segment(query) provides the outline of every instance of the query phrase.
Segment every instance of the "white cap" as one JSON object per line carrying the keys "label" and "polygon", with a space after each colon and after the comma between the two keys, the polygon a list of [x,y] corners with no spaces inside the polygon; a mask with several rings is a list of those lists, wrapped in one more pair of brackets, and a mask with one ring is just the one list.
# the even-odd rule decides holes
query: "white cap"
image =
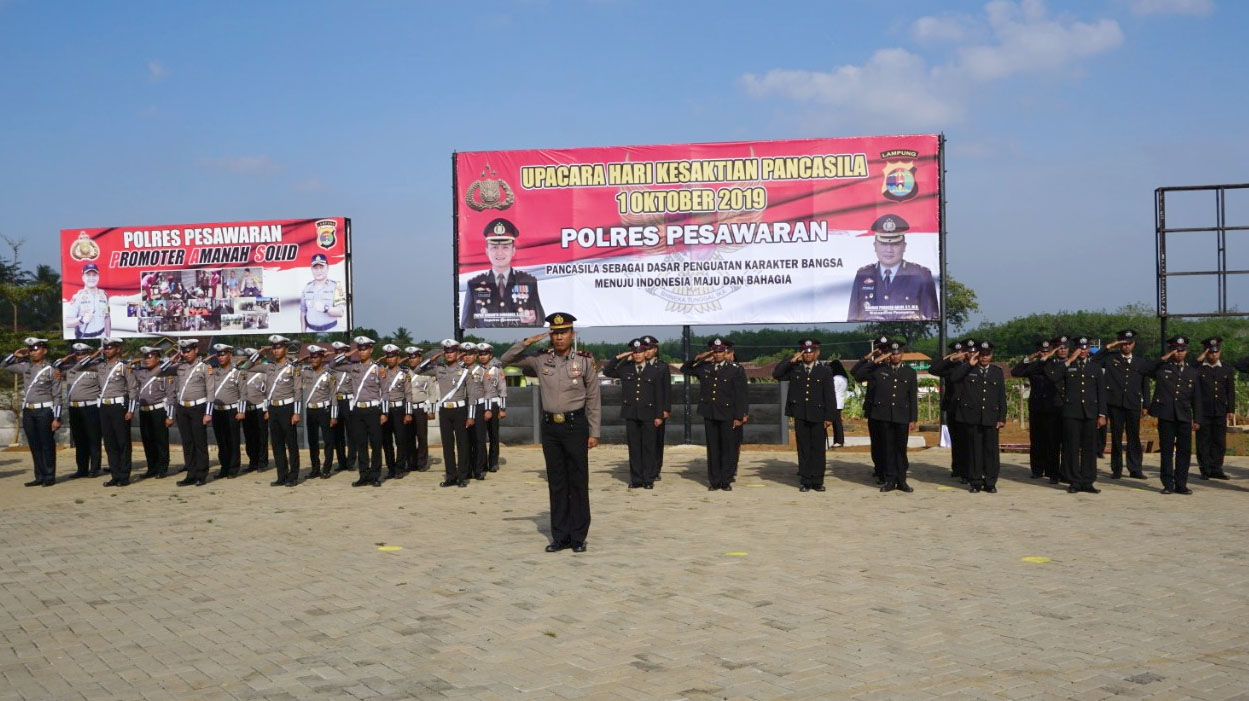
{"label": "white cap", "polygon": [[121,345],[123,342],[121,338],[115,337],[107,337],[102,339],[102,346],[115,345]]}
{"label": "white cap", "polygon": [[319,345],[311,344],[305,348],[309,354],[314,354],[319,353],[326,352],[327,349]]}
{"label": "white cap", "polygon": [[217,343],[212,346],[212,350],[218,353],[228,351],[232,353],[234,349],[232,345],[221,343]]}
{"label": "white cap", "polygon": [[486,342],[480,342],[476,344],[477,351],[488,351],[493,350],[493,346]]}
{"label": "white cap", "polygon": [[459,342],[453,339],[444,339],[440,344],[444,350],[444,351],[458,349],[460,345]]}
{"label": "white cap", "polygon": [[26,337],[24,340],[26,346],[32,346],[38,344],[46,344],[48,343],[47,339],[40,338],[34,337]]}
{"label": "white cap", "polygon": [[339,341],[333,341],[331,344],[331,348],[338,351],[347,350],[351,347],[349,344]]}
{"label": "white cap", "polygon": [[154,354],[160,354],[160,349],[155,347],[143,345],[138,349],[143,355]]}
{"label": "white cap", "polygon": [[374,340],[366,336],[360,335],[362,336],[356,336],[353,340],[357,346],[361,346],[368,345],[370,346],[375,344]]}
{"label": "white cap", "polygon": [[182,339],[178,341],[178,345],[180,349],[185,350],[193,348],[198,348],[199,343],[197,339]]}
{"label": "white cap", "polygon": [[71,345],[71,349],[77,352],[87,352],[91,350],[91,346],[81,342],[77,342]]}
{"label": "white cap", "polygon": [[255,348],[249,347],[239,348],[240,353],[250,356],[258,354]]}
{"label": "white cap", "polygon": [[390,343],[386,343],[388,344],[383,345],[381,350],[386,354],[399,353],[400,351],[399,347]]}
{"label": "white cap", "polygon": [[424,353],[424,349],[417,346],[409,346],[404,348],[404,352],[409,355],[418,355]]}
{"label": "white cap", "polygon": [[478,347],[475,343],[469,342],[464,342],[458,345],[461,351],[476,351]]}
{"label": "white cap", "polygon": [[275,334],[269,336],[268,340],[271,345],[279,345],[286,344],[290,343],[290,339],[281,335]]}

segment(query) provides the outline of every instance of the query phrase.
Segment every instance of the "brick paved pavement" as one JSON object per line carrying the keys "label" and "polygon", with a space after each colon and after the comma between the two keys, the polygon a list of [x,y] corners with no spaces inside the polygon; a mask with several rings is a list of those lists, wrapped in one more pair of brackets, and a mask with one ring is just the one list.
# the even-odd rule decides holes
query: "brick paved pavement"
{"label": "brick paved pavement", "polygon": [[1158,496],[1157,481],[1102,481],[1102,495],[1071,495],[1028,479],[1022,456],[1007,455],[999,495],[973,495],[951,488],[943,449],[913,453],[915,494],[880,494],[870,482],[865,454],[835,455],[828,493],[800,494],[788,453],[746,452],[736,491],[708,493],[701,479],[701,448],[670,448],[666,476],[654,491],[629,491],[624,449],[604,446],[592,454],[593,521],[587,554],[546,554],[546,494],[538,449],[508,448],[502,471],[465,489],[440,489],[438,468],[380,488],[351,489],[348,474],[291,489],[267,487],[273,472],[183,489],[169,479],[106,490],[97,479],[28,490],[29,456],[0,452],[0,698],[623,698],[969,698],[1249,698],[1249,458],[1229,458],[1232,483],[1194,482],[1195,496]]}

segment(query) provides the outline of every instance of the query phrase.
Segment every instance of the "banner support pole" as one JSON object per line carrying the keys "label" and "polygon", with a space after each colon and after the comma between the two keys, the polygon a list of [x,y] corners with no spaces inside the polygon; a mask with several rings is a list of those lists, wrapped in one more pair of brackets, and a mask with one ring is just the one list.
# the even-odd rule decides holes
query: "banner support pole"
{"label": "banner support pole", "polygon": [[[690,378],[687,374],[683,379],[683,395],[685,408],[683,419],[683,443],[688,444],[692,443],[692,419]],[[691,357],[691,325],[683,325],[682,330],[682,350],[683,360],[688,361]]]}
{"label": "banner support pole", "polygon": [[457,342],[463,341],[464,332],[460,325],[460,312],[458,276],[459,253],[458,226],[459,199],[457,194],[459,190],[458,183],[457,153],[453,151],[451,155],[452,175],[452,199],[453,203],[452,210],[452,242],[453,246],[452,259],[452,292],[453,328],[454,332],[453,336]]}
{"label": "banner support pole", "polygon": [[[938,137],[938,155],[939,181],[938,185],[939,249],[939,265],[941,282],[939,320],[939,343],[936,356],[943,357],[947,344],[947,325],[948,279],[946,245],[946,201],[945,138],[942,132]],[[940,378],[940,391],[943,398],[949,389],[947,380]],[[939,410],[939,423],[945,425],[949,419]]]}

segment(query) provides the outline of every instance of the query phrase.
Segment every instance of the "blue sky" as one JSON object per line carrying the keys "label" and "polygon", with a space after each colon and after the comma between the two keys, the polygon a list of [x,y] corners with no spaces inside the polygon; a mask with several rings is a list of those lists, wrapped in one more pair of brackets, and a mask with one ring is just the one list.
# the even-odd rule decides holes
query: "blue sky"
{"label": "blue sky", "polygon": [[[115,2],[0,0],[0,234],[25,239],[23,262],[57,264],[56,237],[60,228],[345,215],[354,218],[357,323],[387,331],[404,325],[423,338],[448,336],[452,327],[450,155],[453,151],[881,134],[941,131],[947,135],[949,263],[951,275],[976,289],[988,321],[1032,312],[1154,303],[1153,191],[1157,186],[1249,181],[1243,34],[1249,26],[1249,4],[1227,0],[1139,0],[952,2],[640,2],[531,0],[522,2]],[[1213,266],[1213,238],[1173,249],[1172,265]],[[1173,203],[1188,224],[1212,219],[1212,198]],[[1249,198],[1229,200],[1231,223],[1249,224]],[[1229,249],[1230,267],[1249,269],[1249,242]],[[1214,305],[1212,290],[1183,300],[1194,308]],[[1232,285],[1232,303],[1249,291],[1249,281]]]}

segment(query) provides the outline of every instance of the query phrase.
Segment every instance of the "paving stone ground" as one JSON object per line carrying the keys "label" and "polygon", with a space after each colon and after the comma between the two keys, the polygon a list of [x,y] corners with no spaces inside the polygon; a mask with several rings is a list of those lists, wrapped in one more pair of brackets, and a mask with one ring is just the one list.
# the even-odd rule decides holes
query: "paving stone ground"
{"label": "paving stone ground", "polygon": [[[439,489],[439,467],[378,488],[351,488],[346,473],[289,489],[268,487],[273,472],[179,489],[171,478],[110,490],[98,480],[76,480],[50,488],[22,488],[32,473],[27,453],[0,453],[0,699],[135,699],[476,698],[482,699],[1067,698],[1249,698],[1249,458],[1228,458],[1233,482],[1194,482],[1194,496],[1158,495],[1157,456],[1147,456],[1148,483],[1102,478],[1102,495],[1072,495],[1027,478],[1026,456],[1005,455],[1000,493],[970,495],[949,480],[947,450],[912,452],[914,494],[877,492],[864,453],[833,455],[827,493],[798,493],[792,454],[746,451],[733,493],[706,491],[701,447],[669,448],[664,478],[654,491],[627,490],[626,451],[608,446],[592,451],[592,524],[587,554],[547,553],[547,498],[539,449],[513,446],[501,471],[465,489]],[[60,473],[71,471],[72,455],[61,452]]]}

